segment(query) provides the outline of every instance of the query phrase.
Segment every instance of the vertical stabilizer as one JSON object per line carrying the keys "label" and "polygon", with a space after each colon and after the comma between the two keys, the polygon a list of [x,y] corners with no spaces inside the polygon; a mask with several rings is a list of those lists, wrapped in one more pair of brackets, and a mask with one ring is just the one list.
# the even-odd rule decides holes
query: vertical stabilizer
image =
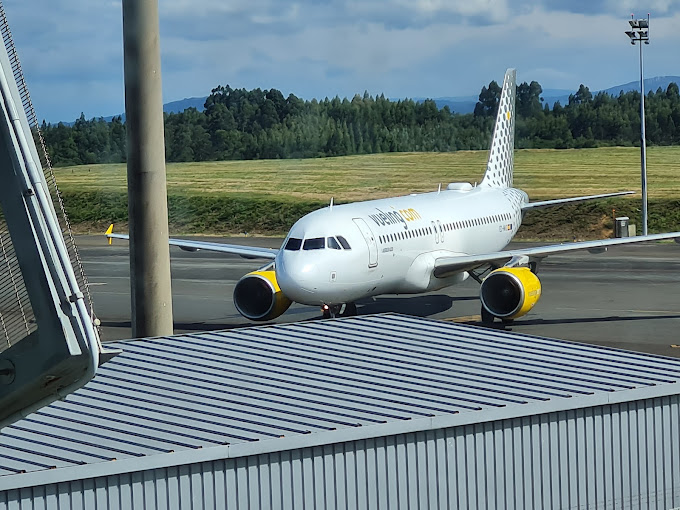
{"label": "vertical stabilizer", "polygon": [[493,134],[486,171],[481,186],[501,188],[512,187],[513,181],[514,142],[515,132],[515,107],[516,85],[516,69],[508,69],[505,74],[496,121]]}

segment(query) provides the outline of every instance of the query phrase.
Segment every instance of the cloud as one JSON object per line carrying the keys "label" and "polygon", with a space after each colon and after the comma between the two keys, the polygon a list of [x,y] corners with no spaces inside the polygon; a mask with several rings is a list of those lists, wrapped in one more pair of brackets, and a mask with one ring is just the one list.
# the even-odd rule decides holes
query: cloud
{"label": "cloud", "polygon": [[[167,102],[185,97],[206,95],[219,84],[250,88],[274,88],[306,98],[383,92],[390,97],[475,95],[484,83],[502,78],[505,67],[516,66],[520,80],[537,80],[546,88],[572,88],[583,82],[594,90],[635,79],[634,56],[624,34],[631,9],[636,12],[636,0],[542,0],[174,0],[159,0],[164,98]],[[30,0],[3,0],[37,112],[50,120],[73,120],[83,111],[88,116],[117,114],[123,111],[122,14],[121,0]],[[673,67],[679,42],[679,0],[653,0],[651,39],[645,59],[647,75],[677,74]]]}
{"label": "cloud", "polygon": [[107,0],[71,0],[59,3],[58,8],[53,0],[33,0],[29,2],[18,0],[4,0],[3,3],[31,95],[39,118],[45,117],[50,120],[73,120],[84,110],[88,116],[105,115],[105,110],[100,110],[98,104],[121,104],[120,97],[109,103],[110,94],[120,95],[122,90],[122,19],[120,2]]}
{"label": "cloud", "polygon": [[669,15],[680,6],[680,0],[646,0],[642,2],[638,0],[571,0],[567,2],[563,0],[544,0],[540,1],[530,0],[521,1],[513,3],[516,12],[524,10],[532,10],[538,8],[550,12],[565,12],[588,15],[593,14],[608,14],[612,16],[626,17],[633,13],[638,17],[645,17],[648,12],[652,13],[652,17]]}

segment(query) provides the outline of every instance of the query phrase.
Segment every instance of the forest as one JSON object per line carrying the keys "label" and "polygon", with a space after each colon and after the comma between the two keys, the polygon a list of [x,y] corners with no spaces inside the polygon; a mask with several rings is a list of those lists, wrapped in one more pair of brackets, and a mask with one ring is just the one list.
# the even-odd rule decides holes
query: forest
{"label": "forest", "polygon": [[[286,98],[279,90],[248,90],[219,86],[212,90],[201,113],[194,108],[164,115],[166,158],[168,162],[332,157],[337,156],[391,152],[437,152],[488,149],[501,88],[494,80],[482,88],[473,114],[459,114],[446,107],[439,109],[433,100],[418,102],[408,99],[395,101],[366,93],[343,99],[303,100],[290,93]],[[594,96],[584,84],[568,98],[568,104],[544,104],[541,85],[534,81],[517,85],[516,148],[553,148],[557,149],[640,145],[640,92],[620,93],[616,98],[602,91]],[[120,116],[108,122],[101,118],[88,120],[82,115],[72,125],[42,123],[41,129],[53,166],[126,162],[126,139],[125,124]],[[671,83],[666,90],[659,89],[645,95],[646,137],[649,145],[671,145],[680,143],[680,93],[677,84]]]}

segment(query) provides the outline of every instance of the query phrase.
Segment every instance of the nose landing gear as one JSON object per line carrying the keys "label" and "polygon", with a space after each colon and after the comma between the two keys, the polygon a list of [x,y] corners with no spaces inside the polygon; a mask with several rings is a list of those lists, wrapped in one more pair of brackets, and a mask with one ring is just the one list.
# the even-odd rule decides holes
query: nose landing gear
{"label": "nose landing gear", "polygon": [[323,305],[321,309],[323,318],[348,317],[357,315],[357,306],[353,303],[346,303],[338,305]]}

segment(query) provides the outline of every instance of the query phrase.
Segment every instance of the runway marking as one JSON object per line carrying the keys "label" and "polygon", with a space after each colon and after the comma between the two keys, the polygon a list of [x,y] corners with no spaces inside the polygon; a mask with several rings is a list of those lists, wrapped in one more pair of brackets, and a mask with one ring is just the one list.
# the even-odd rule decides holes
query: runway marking
{"label": "runway marking", "polygon": [[479,315],[471,315],[469,316],[454,317],[446,318],[445,318],[441,320],[453,322],[459,323],[457,322],[477,322],[481,321],[481,316]]}
{"label": "runway marking", "polygon": [[88,282],[88,285],[91,286],[100,286],[105,285],[108,283],[106,282]]}

